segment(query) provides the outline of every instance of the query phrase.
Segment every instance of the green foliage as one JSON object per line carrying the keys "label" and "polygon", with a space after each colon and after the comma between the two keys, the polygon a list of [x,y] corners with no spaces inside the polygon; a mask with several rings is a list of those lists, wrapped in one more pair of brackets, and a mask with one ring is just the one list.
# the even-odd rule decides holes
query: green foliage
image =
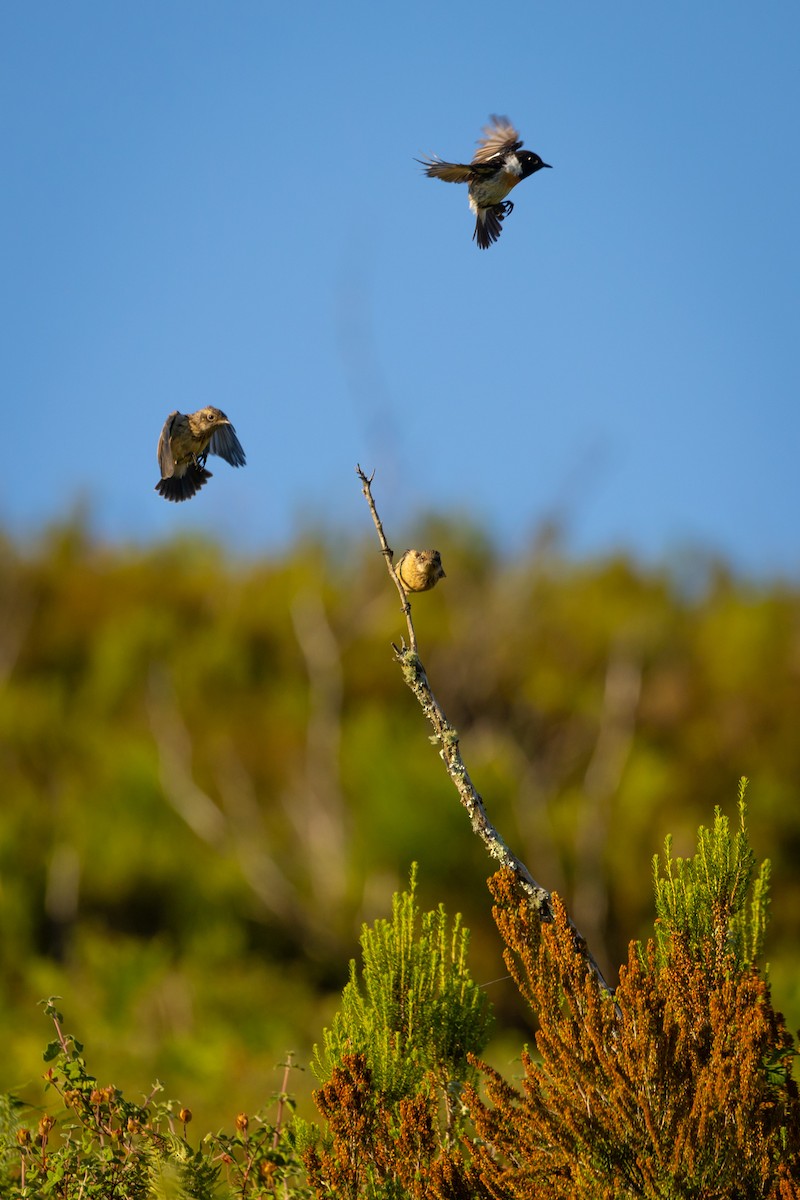
{"label": "green foliage", "polygon": [[471,1052],[478,1053],[485,1047],[492,1021],[488,998],[470,976],[467,960],[469,934],[458,912],[450,924],[443,904],[434,911],[421,913],[417,896],[416,863],[411,870],[408,891],[392,897],[392,918],[363,926],[361,934],[362,970],[351,959],[349,980],[342,993],[342,1005],[324,1033],[324,1048],[315,1045],[313,1067],[320,1080],[328,1080],[345,1055],[364,1054],[375,1085],[391,1105],[414,1091],[429,1071],[447,1091],[471,1074],[466,1057]]}
{"label": "green foliage", "polygon": [[347,1054],[363,1054],[376,1086],[391,1105],[416,1090],[425,1074],[431,1071],[446,1090],[458,1085],[471,1071],[467,1063],[467,1053],[479,1053],[485,1046],[491,1026],[490,1006],[485,993],[473,982],[467,964],[469,934],[458,913],[450,926],[443,904],[433,911],[421,913],[417,901],[417,864],[411,868],[409,890],[393,896],[391,920],[381,919],[361,930],[362,969],[351,959],[349,978],[331,1028],[324,1030],[324,1048],[315,1047],[313,1067],[319,1078],[325,1082]]}
{"label": "green foliage", "polygon": [[[408,890],[393,898],[392,917],[362,928],[362,969],[352,964],[341,1006],[314,1060],[322,1085],[314,1095],[325,1129],[297,1120],[286,1086],[291,1063],[286,1063],[276,1122],[239,1112],[233,1133],[205,1134],[192,1146],[190,1109],[161,1099],[159,1083],[138,1104],[88,1072],[82,1044],[65,1032],[53,998],[44,1005],[56,1032],[44,1053],[46,1090],[59,1096],[63,1113],[35,1112],[13,1096],[0,1097],[0,1195],[11,1200],[50,1196],[79,1200],[366,1200],[686,1200],[702,1195],[712,1200],[796,1200],[800,1195],[800,1099],[790,1071],[795,1048],[754,959],[766,925],[766,886],[753,886],[754,860],[747,831],[743,781],[739,799],[739,829],[734,835],[718,811],[712,831],[700,828],[695,858],[674,861],[667,852],[663,877],[656,872],[657,936],[644,951],[634,942],[614,999],[601,991],[576,942],[562,904],[555,897],[553,924],[540,924],[508,871],[491,880],[508,969],[538,1019],[537,1058],[523,1051],[525,1086],[521,1092],[476,1058],[488,1036],[490,1006],[467,969],[468,932],[458,916],[450,923],[443,908],[421,912],[414,865]],[[715,921],[702,913],[710,906],[720,914]]]}
{"label": "green foliage", "polygon": [[[391,663],[390,643],[402,633],[402,617],[371,533],[362,541],[306,536],[270,558],[232,559],[206,538],[176,538],[148,547],[99,545],[78,525],[22,542],[0,538],[0,870],[0,1026],[16,1031],[5,1051],[0,1086],[30,1097],[30,1064],[41,1042],[35,1004],[40,995],[62,994],[74,1028],[90,1030],[94,1067],[126,1091],[144,1074],[168,1079],[210,1126],[227,1120],[220,1100],[234,1079],[244,1108],[261,1105],[263,1080],[288,1045],[305,1059],[338,1000],[362,921],[382,912],[413,858],[420,862],[422,906],[464,913],[475,977],[497,976],[496,936],[486,918],[484,857],[429,744],[418,710]],[[424,662],[493,819],[535,876],[561,893],[600,963],[612,966],[627,957],[627,941],[650,925],[650,880],[630,864],[649,862],[667,827],[675,830],[675,853],[692,854],[695,827],[727,797],[730,778],[746,772],[759,791],[749,819],[755,840],[771,847],[773,912],[768,947],[771,980],[792,1023],[800,1025],[800,875],[797,870],[800,678],[796,585],[749,585],[711,562],[689,578],[680,563],[656,570],[618,558],[582,563],[569,560],[552,541],[508,559],[462,519],[397,531],[398,540],[441,547],[448,579],[413,604]],[[500,1018],[508,1024],[525,1019],[514,988],[500,984],[491,992]],[[312,1102],[301,1080],[297,1101],[308,1116]]]}
{"label": "green foliage", "polygon": [[467,1123],[462,1096],[465,1084],[477,1074],[467,1059],[486,1045],[491,1019],[488,999],[470,977],[466,961],[469,936],[458,914],[450,925],[443,906],[421,914],[416,897],[416,865],[412,866],[409,890],[393,898],[392,917],[362,928],[362,970],[353,963],[332,1028],[324,1030],[324,1049],[315,1048],[314,1069],[324,1084],[315,1094],[316,1105],[328,1125],[325,1132],[312,1125],[301,1126],[299,1141],[317,1197],[346,1197],[385,1200],[440,1195],[439,1189],[466,1186],[470,1166],[462,1158],[460,1143]]}
{"label": "green foliage", "polygon": [[732,836],[728,818],[717,807],[713,829],[699,827],[697,852],[692,859],[672,858],[672,839],[668,836],[665,841],[663,875],[656,855],[653,862],[655,904],[657,916],[656,937],[662,960],[666,960],[671,942],[679,936],[692,953],[707,955],[713,952],[713,962],[741,971],[755,963],[762,953],[768,917],[770,862],[765,859],[754,881],[755,857],[750,846],[746,822],[747,810],[745,795],[747,779],[740,780],[738,805],[739,830]]}
{"label": "green foliage", "polygon": [[158,1083],[141,1104],[130,1102],[117,1087],[100,1085],[87,1069],[82,1044],[62,1029],[63,1018],[51,998],[44,1006],[55,1027],[56,1037],[44,1051],[46,1088],[59,1095],[65,1112],[60,1121],[44,1111],[32,1125],[25,1120],[25,1106],[7,1096],[0,1099],[0,1194],[8,1200],[50,1195],[68,1200],[238,1200],[279,1195],[286,1200],[300,1200],[309,1194],[297,1181],[302,1171],[289,1128],[280,1121],[284,1109],[292,1103],[285,1093],[280,1098],[277,1123],[273,1126],[260,1114],[251,1121],[243,1112],[236,1117],[236,1134],[207,1134],[194,1149],[187,1136],[193,1113],[175,1102],[155,1099],[162,1088]]}

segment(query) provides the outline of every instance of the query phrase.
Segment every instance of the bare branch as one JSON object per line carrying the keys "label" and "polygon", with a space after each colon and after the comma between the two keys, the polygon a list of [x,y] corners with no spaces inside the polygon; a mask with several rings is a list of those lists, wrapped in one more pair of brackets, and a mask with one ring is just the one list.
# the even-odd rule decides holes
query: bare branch
{"label": "bare branch", "polygon": [[[409,649],[416,654],[417,642],[411,614],[411,608],[406,592],[393,564],[394,552],[389,546],[371,492],[371,484],[374,477],[374,471],[368,477],[358,464],[356,470],[362,485],[362,492],[366,499],[374,522],[389,575],[397,588],[402,602],[402,611],[406,617],[409,637]],[[399,655],[397,647],[393,646],[394,651]]]}
{"label": "bare branch", "polygon": [[[468,815],[474,832],[480,837],[490,855],[502,866],[511,869],[519,885],[529,898],[532,910],[545,922],[553,921],[551,894],[535,880],[523,862],[512,852],[489,820],[483,800],[471,780],[460,751],[458,733],[447,719],[432,691],[423,665],[418,654],[409,601],[393,567],[393,554],[389,548],[371,491],[374,472],[368,478],[359,466],[357,471],[379,538],[389,574],[401,594],[409,632],[409,645],[393,646],[404,680],[414,694],[433,731],[440,757]],[[613,996],[613,990],[606,980],[578,929],[570,921],[570,927],[576,945],[604,991]]]}

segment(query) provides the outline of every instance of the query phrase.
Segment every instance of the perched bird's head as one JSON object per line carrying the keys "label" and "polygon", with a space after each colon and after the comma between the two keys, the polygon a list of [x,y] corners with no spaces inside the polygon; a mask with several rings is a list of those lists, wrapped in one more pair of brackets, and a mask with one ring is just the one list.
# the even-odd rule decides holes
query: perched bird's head
{"label": "perched bird's head", "polygon": [[537,154],[529,151],[521,150],[516,152],[516,156],[522,169],[522,178],[526,178],[542,168],[551,168],[551,164],[544,163]]}
{"label": "perched bird's head", "polygon": [[223,426],[229,426],[230,422],[225,413],[214,407],[209,406],[189,415],[188,420],[192,433],[196,436],[202,436],[211,432],[216,428]]}
{"label": "perched bird's head", "polygon": [[439,579],[445,578],[445,572],[442,566],[439,550],[423,550],[409,549],[404,552],[396,565],[396,572],[406,592],[420,592],[429,590],[435,586]]}

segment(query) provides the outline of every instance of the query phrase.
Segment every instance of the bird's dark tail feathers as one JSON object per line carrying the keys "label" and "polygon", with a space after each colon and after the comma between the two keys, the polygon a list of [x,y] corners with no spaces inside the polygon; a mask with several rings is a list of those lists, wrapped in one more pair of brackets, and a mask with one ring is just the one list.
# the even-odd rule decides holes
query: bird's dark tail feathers
{"label": "bird's dark tail feathers", "polygon": [[477,218],[473,238],[481,249],[485,249],[498,240],[502,230],[502,220],[509,210],[502,203],[487,209],[480,209]]}
{"label": "bird's dark tail feathers", "polygon": [[191,464],[186,469],[185,473],[180,476],[175,475],[168,478],[163,478],[155,485],[155,489],[158,493],[169,501],[176,502],[187,500],[196,494],[212,476],[211,472],[199,465]]}

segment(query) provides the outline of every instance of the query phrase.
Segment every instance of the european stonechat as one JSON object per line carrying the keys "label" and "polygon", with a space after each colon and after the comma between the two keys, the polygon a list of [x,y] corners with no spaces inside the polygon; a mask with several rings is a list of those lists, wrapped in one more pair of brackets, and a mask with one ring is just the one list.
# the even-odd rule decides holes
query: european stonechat
{"label": "european stonechat", "polygon": [[225,414],[217,408],[208,407],[187,415],[175,411],[168,416],[159,439],[157,455],[162,478],[156,485],[158,493],[170,501],[179,502],[192,497],[213,476],[204,466],[209,453],[220,456],[234,467],[245,466],[245,455],[234,428]]}
{"label": "european stonechat", "polygon": [[513,203],[505,198],[521,181],[541,169],[551,167],[535,153],[521,149],[523,144],[516,129],[506,117],[491,116],[489,125],[484,128],[471,164],[448,163],[436,157],[420,160],[427,176],[450,182],[468,184],[470,207],[476,215],[476,224],[473,238],[481,249],[487,248],[498,239],[502,230],[502,221],[513,209]]}

